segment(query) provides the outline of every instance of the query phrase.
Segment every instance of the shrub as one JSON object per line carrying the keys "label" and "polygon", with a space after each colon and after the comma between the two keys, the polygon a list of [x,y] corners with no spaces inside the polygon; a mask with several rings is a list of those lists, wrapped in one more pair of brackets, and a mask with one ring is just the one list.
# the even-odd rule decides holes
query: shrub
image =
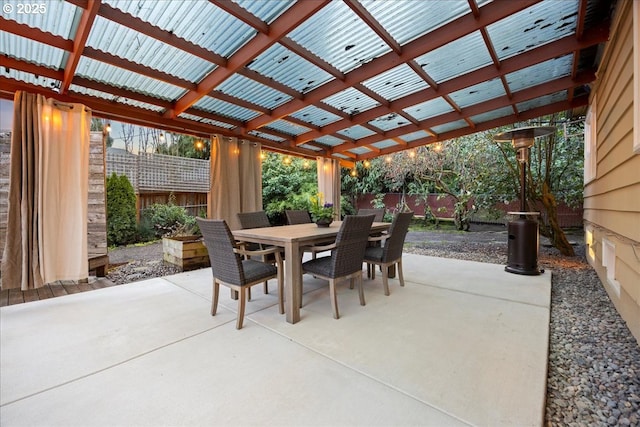
{"label": "shrub", "polygon": [[173,204],[171,200],[168,204],[153,204],[143,213],[143,222],[147,228],[152,229],[155,237],[160,238],[165,236],[190,235],[196,235],[200,234],[195,218],[189,215],[185,208]]}
{"label": "shrub", "polygon": [[133,187],[125,175],[119,176],[114,173],[107,178],[107,241],[109,246],[124,245],[135,242],[137,235],[136,212],[136,199]]}

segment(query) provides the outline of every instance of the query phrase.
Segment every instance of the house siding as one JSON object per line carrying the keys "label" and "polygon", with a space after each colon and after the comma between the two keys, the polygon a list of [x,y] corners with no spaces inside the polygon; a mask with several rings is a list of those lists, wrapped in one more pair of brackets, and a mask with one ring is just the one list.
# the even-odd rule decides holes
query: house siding
{"label": "house siding", "polygon": [[[612,26],[611,37],[605,49],[592,93],[597,98],[596,124],[596,178],[585,185],[584,194],[584,218],[588,250],[587,259],[597,273],[611,299],[636,339],[640,344],[640,155],[634,153],[634,95],[638,101],[640,94],[634,94],[634,71],[633,52],[634,48],[632,2],[620,0]],[[613,264],[604,265],[603,246],[607,241],[614,250]]]}

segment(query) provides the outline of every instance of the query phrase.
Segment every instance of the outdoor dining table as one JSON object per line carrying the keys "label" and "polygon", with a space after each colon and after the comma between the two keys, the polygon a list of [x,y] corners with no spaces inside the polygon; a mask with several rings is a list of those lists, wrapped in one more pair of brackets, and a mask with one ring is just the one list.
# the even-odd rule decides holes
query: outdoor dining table
{"label": "outdoor dining table", "polygon": [[[284,268],[284,288],[286,321],[290,323],[297,323],[300,319],[300,307],[295,302],[300,300],[301,280],[301,269],[302,251],[305,246],[328,242],[335,239],[343,221],[335,221],[328,227],[319,227],[314,223],[310,223],[260,228],[233,230],[232,232],[235,239],[241,241],[271,245],[284,248],[285,257]],[[374,234],[388,229],[391,224],[382,222],[373,222],[370,233]]]}

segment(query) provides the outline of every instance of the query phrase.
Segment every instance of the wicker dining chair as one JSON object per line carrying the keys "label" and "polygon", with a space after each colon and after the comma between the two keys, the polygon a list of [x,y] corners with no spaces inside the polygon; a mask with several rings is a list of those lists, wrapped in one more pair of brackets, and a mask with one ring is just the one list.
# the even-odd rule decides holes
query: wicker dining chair
{"label": "wicker dining chair", "polygon": [[[237,213],[237,217],[240,223],[242,229],[250,229],[255,228],[270,227],[271,225],[265,211],[263,209],[262,211],[258,211]],[[255,251],[269,249],[271,246],[254,243],[243,243],[246,250]],[[275,257],[269,253],[261,257],[263,262],[268,262],[275,263]],[[269,294],[268,284],[265,280],[264,285],[264,294]]]}
{"label": "wicker dining chair", "polygon": [[[363,287],[362,266],[367,242],[374,216],[345,216],[334,243],[330,245],[313,247],[318,251],[331,250],[331,255],[317,258],[306,262],[302,264],[302,272],[312,274],[316,277],[329,281],[330,295],[334,318],[339,320],[339,315],[336,291],[336,284],[339,280],[348,279],[352,282],[357,280],[360,300],[360,304],[364,306],[365,302]],[[300,296],[300,304],[303,296]]]}
{"label": "wicker dining chair", "polygon": [[290,225],[297,224],[311,223],[312,221],[309,212],[306,210],[285,210],[285,214],[287,219],[287,223]]}
{"label": "wicker dining chair", "polygon": [[369,209],[365,208],[363,209],[359,209],[357,213],[357,215],[361,216],[364,215],[374,215],[374,222],[382,222],[384,218],[385,210],[385,208],[371,208]]}
{"label": "wicker dining chair", "polygon": [[[213,277],[213,293],[211,309],[211,315],[215,316],[217,309],[219,294],[219,284],[225,285],[238,294],[238,306],[236,328],[241,329],[243,324],[245,305],[250,287],[273,278],[277,278],[279,298],[279,308],[280,314],[284,314],[283,295],[283,285],[282,264],[279,249],[274,247],[266,250],[256,251],[247,251],[237,246],[232,234],[224,220],[213,220],[196,218],[204,239],[210,259]],[[243,259],[242,255],[263,255],[268,253],[273,254],[277,260],[275,265],[251,259]]]}
{"label": "wicker dining chair", "polygon": [[412,212],[396,213],[387,233],[382,235],[368,238],[370,242],[384,242],[382,246],[368,246],[365,251],[364,260],[367,264],[367,270],[370,274],[372,279],[375,279],[375,264],[381,267],[384,291],[385,295],[389,296],[388,275],[390,266],[397,265],[398,275],[400,285],[404,287],[404,281],[402,267],[402,257],[403,247],[408,228],[414,213]]}

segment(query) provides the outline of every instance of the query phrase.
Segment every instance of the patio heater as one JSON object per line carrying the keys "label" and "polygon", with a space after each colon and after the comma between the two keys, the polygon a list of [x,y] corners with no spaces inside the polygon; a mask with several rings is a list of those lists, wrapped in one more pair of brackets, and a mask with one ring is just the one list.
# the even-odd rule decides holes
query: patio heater
{"label": "patio heater", "polygon": [[526,275],[538,275],[545,271],[538,268],[539,240],[538,218],[539,212],[526,212],[526,173],[530,152],[530,148],[534,143],[535,138],[545,136],[555,132],[555,127],[526,127],[511,130],[495,135],[494,140],[499,141],[509,141],[517,151],[517,159],[519,164],[520,180],[520,210],[516,212],[508,212],[508,214],[516,218],[508,222],[508,259],[505,271],[512,273]]}

